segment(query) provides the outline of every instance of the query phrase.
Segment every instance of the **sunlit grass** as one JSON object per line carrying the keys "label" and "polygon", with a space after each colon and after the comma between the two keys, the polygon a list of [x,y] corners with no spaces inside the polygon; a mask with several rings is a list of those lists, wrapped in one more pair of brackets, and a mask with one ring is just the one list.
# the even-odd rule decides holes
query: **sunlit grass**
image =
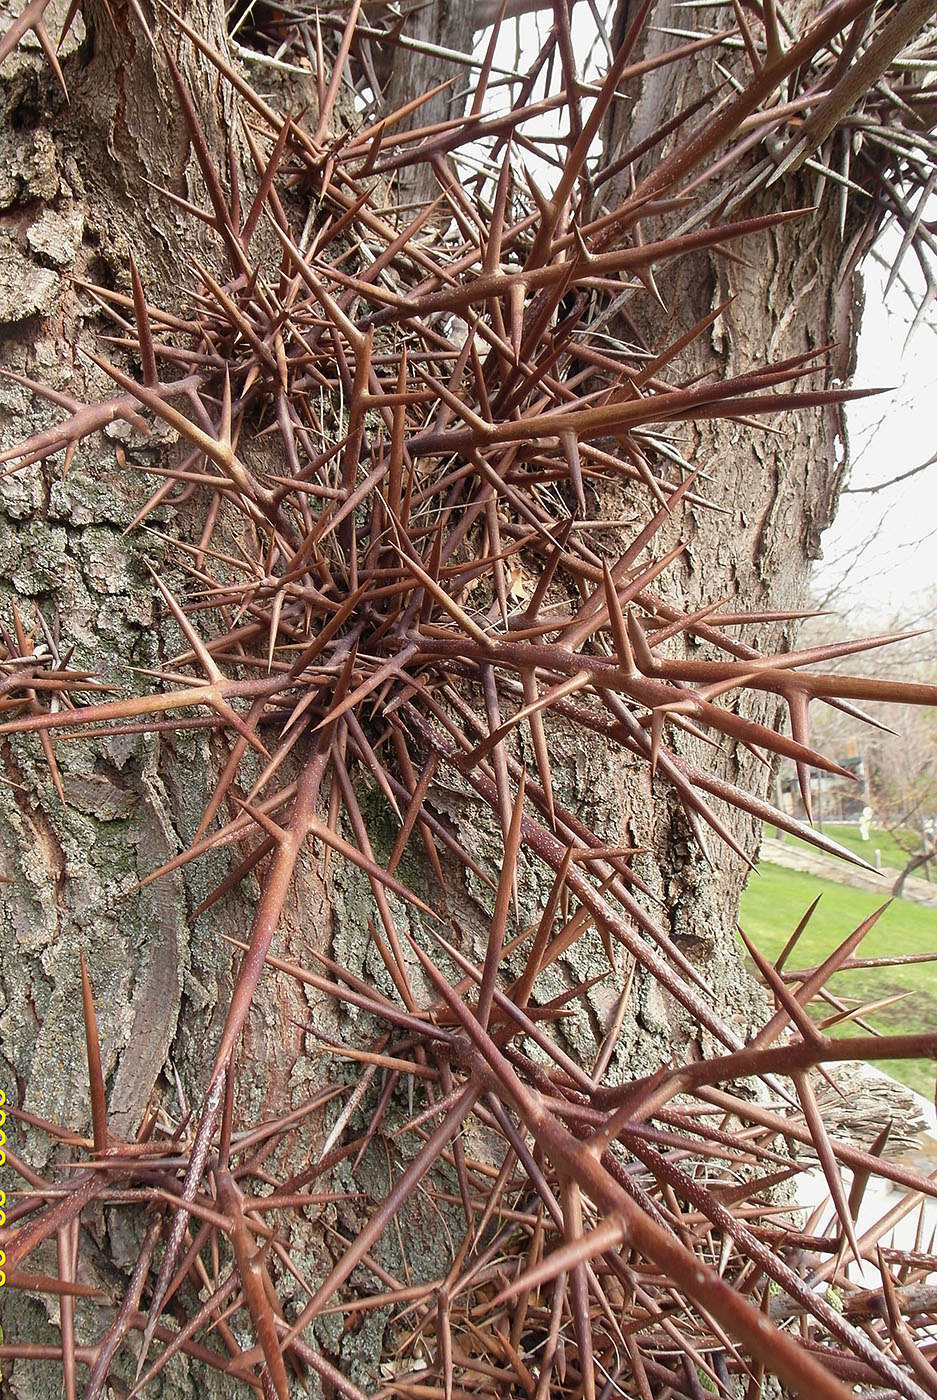
{"label": "sunlit grass", "polygon": [[[821,963],[845,936],[889,897],[885,886],[880,898],[870,893],[763,862],[750,877],[742,899],[740,925],[766,955],[776,959],[810,902],[821,893],[820,903],[786,965],[791,971]],[[830,991],[854,1005],[904,990],[912,994],[903,1001],[872,1014],[868,1019],[877,1030],[892,1034],[931,1029],[937,1024],[937,961],[899,966],[846,971],[831,978]],[[937,909],[904,901],[893,901],[856,951],[856,957],[877,957],[937,951]],[[935,1068],[930,1061],[897,1061],[885,1059],[876,1062],[881,1069],[933,1100]],[[851,1022],[834,1027],[833,1034],[860,1034]],[[833,1007],[814,1004],[821,1014],[833,1014]]]}

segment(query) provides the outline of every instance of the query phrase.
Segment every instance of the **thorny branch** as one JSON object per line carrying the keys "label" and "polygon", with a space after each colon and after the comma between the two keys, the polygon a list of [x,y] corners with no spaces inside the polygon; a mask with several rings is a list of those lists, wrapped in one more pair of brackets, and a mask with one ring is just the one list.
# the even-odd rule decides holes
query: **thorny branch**
{"label": "thorny branch", "polygon": [[[185,646],[145,692],[105,698],[95,677],[75,668],[55,629],[13,618],[0,634],[0,735],[36,735],[61,792],[54,747],[68,740],[207,724],[227,737],[229,755],[191,847],[148,880],[223,846],[235,848],[233,869],[199,914],[253,870],[262,884],[201,1104],[178,1121],[156,1108],[129,1142],[110,1131],[90,980],[82,977],[92,1115],[90,1140],[9,1107],[70,1150],[70,1171],[46,1179],[9,1151],[23,1190],[7,1195],[6,1283],[45,1296],[58,1315],[57,1340],[45,1346],[5,1333],[0,1356],[57,1362],[67,1397],[103,1395],[138,1332],[136,1395],[181,1353],[280,1400],[310,1368],[335,1392],[361,1394],[321,1351],[315,1319],[390,1307],[398,1343],[381,1396],[757,1395],[767,1372],[802,1396],[935,1395],[931,1245],[878,1251],[887,1221],[856,1237],[855,1217],[872,1173],[933,1196],[931,1180],[829,1139],[808,1073],[843,1056],[937,1057],[937,1034],[832,1040],[810,1021],[807,1005],[855,954],[869,920],[822,963],[793,977],[759,961],[775,1012],[747,1042],[715,1007],[703,976],[646,906],[631,847],[611,847],[562,803],[551,776],[550,725],[561,719],[601,738],[673,791],[701,845],[706,826],[744,856],[713,798],[831,849],[833,842],[675,752],[670,735],[682,729],[796,761],[809,814],[809,768],[843,771],[810,744],[809,703],[893,700],[934,705],[937,689],[816,669],[886,638],[763,655],[734,638],[733,628],[785,614],[679,613],[654,587],[681,550],[653,551],[686,502],[706,507],[705,483],[659,448],[662,424],[720,416],[742,421],[847,399],[853,391],[822,388],[824,350],[711,383],[671,382],[686,336],[652,355],[589,337],[586,309],[653,286],[654,269],[696,250],[731,250],[797,214],[744,218],[687,209],[686,186],[796,120],[783,162],[815,159],[861,116],[880,211],[902,208],[901,177],[931,144],[913,115],[927,106],[931,39],[870,0],[842,0],[796,36],[772,0],[714,36],[695,34],[662,61],[741,41],[748,79],[713,115],[677,114],[668,156],[613,210],[593,206],[590,145],[621,84],[647,70],[633,55],[648,9],[634,17],[551,194],[519,183],[513,156],[531,145],[529,90],[496,116],[481,116],[492,64],[483,65],[470,116],[403,133],[397,112],[354,134],[333,130],[341,78],[376,72],[359,6],[275,11],[271,61],[312,65],[320,101],[315,125],[276,113],[196,29],[175,21],[239,98],[255,165],[251,200],[221,178],[178,70],[170,71],[211,208],[166,196],[211,230],[228,265],[224,281],[202,268],[188,319],[154,308],[134,267],[131,296],[93,288],[117,325],[121,364],[95,357],[120,391],[105,404],[82,404],[20,379],[65,412],[63,422],[0,455],[9,473],[65,453],[112,420],[168,423],[182,444],[135,523],[195,492],[207,522],[198,547],[179,544],[186,591],[153,580]],[[269,967],[368,1015],[376,1029],[371,1043],[328,1048],[364,1068],[360,1091],[339,1082],[286,1114],[248,1126],[239,1119],[236,1051],[261,978]],[[305,967],[273,952],[302,850],[353,863],[369,881],[376,918],[369,934],[394,986],[392,996],[314,949]],[[328,1178],[391,1127],[417,1145],[381,1204],[357,1200],[363,1224],[322,1278],[306,1279],[290,1254],[291,1221],[339,1197]],[[638,971],[661,986],[717,1049],[623,1084],[606,1082],[610,1052]],[[540,1003],[537,976],[593,929],[601,938],[618,1007],[591,1071],[568,1056],[557,1028],[575,995]],[[444,1279],[398,1280],[371,1251],[415,1192],[428,1190],[463,1231]],[[80,1282],[83,1216],[102,1206],[149,1215],[137,1264],[118,1301]],[[496,881],[463,850],[432,798],[442,776],[495,814],[505,845]],[[590,535],[589,500],[608,481],[648,492],[649,522],[610,550]],[[802,1144],[819,1160],[837,1210],[827,1230],[803,1231],[771,1192],[803,1168]],[[455,860],[494,889],[486,952],[474,958],[448,905],[445,870]],[[320,1159],[297,1176],[277,1177],[274,1145],[339,1099],[346,1102]],[[377,205],[377,184],[417,161],[438,172],[440,199],[398,220]],[[790,714],[790,737],[740,714],[730,699],[746,688],[779,696]],[[522,856],[550,872],[552,891],[531,928],[518,924]],[[894,97],[888,63],[906,62],[899,100],[913,130],[895,171],[889,154],[901,140],[875,128]],[[389,857],[367,828],[361,784],[379,791],[398,833]],[[35,0],[0,44],[0,61],[30,28],[65,84]],[[443,162],[486,138],[488,175],[455,184]],[[316,194],[317,220],[297,230],[288,194],[299,181]],[[408,844],[425,852],[425,885],[412,889],[399,863]],[[260,469],[244,444],[263,435],[277,444],[278,470]],[[881,1289],[856,1288],[846,1249],[878,1268]],[[257,236],[272,230],[282,254],[273,275],[256,260]],[[814,1285],[820,1273],[848,1295],[843,1314]],[[412,1085],[406,1122],[390,1116],[400,1078]],[[559,23],[539,64],[569,57]],[[674,217],[680,230],[646,239],[643,229]],[[561,109],[579,101],[564,89],[539,105]],[[286,1311],[281,1300],[296,1282],[307,1301]],[[719,203],[730,208],[740,189],[728,174]],[[46,1273],[44,1243],[55,1239],[57,1274]],[[231,520],[253,548],[231,551]],[[704,645],[706,660],[684,655],[686,638]],[[839,1176],[844,1162],[856,1172],[848,1198]]]}

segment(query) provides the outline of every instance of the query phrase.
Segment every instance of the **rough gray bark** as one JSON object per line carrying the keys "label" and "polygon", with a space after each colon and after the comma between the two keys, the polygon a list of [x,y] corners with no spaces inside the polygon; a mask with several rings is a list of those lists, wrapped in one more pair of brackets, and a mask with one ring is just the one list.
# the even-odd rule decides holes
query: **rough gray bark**
{"label": "rough gray bark", "polygon": [[[216,932],[244,933],[251,890],[240,890],[200,922],[191,913],[226,867],[212,859],[139,892],[135,883],[191,837],[222,754],[198,729],[183,737],[56,744],[68,805],[60,803],[38,745],[27,737],[2,745],[1,869],[11,880],[0,919],[5,1007],[0,1047],[7,1092],[35,1114],[87,1131],[88,1095],[78,991],[78,952],[84,951],[98,1005],[114,1128],[132,1134],[155,1093],[175,1116],[181,1114],[173,1070],[189,1100],[196,1095],[214,1053],[218,1012],[230,983],[230,956]],[[94,3],[72,39],[68,106],[39,59],[21,50],[0,74],[0,270],[3,364],[83,399],[106,395],[109,385],[78,353],[109,328],[73,277],[129,290],[127,254],[133,250],[152,300],[173,310],[190,256],[210,256],[202,233],[143,182],[149,177],[200,202],[199,182],[165,71],[139,39],[127,10],[113,6],[119,31]],[[80,665],[126,687],[132,666],[156,666],[177,648],[174,630],[163,623],[143,564],[170,569],[172,552],[152,534],[123,534],[148,489],[119,459],[144,466],[158,446],[120,430],[81,447],[66,479],[55,466],[29,468],[0,482],[0,556],[9,562],[0,613],[9,626],[13,600],[38,638],[38,612]],[[783,437],[739,425],[711,425],[687,434],[679,450],[712,473],[705,490],[720,514],[692,511],[681,588],[695,607],[721,596],[774,607],[800,604],[804,571],[832,509],[839,470],[835,413],[785,420]],[[717,849],[710,866],[695,844],[672,793],[658,780],[649,793],[645,768],[591,743],[587,751],[557,724],[553,733],[556,795],[612,842],[646,848],[635,867],[661,901],[672,935],[704,970],[720,1012],[744,1028],[755,1004],[732,941],[743,862]],[[736,296],[719,336],[688,356],[687,376],[704,364],[733,372],[837,337],[844,341],[839,377],[849,372],[852,294],[839,284],[832,214],[777,229],[742,263],[684,265],[652,334],[676,333],[729,294]],[[303,1030],[314,1013],[318,1031],[335,1032],[334,1012],[299,997],[292,982],[270,975],[252,1015],[240,1058],[244,1104],[258,1117],[297,1104],[329,1075]],[[386,975],[366,941],[367,882],[333,863],[327,876],[310,859],[276,950],[289,959],[309,940],[381,982]],[[616,1052],[631,1073],[658,1066],[693,1029],[679,1026],[656,985],[640,979]],[[496,866],[500,832],[454,784],[430,799],[485,865]],[[174,47],[222,160],[230,116],[190,48],[152,18],[158,36]],[[364,1333],[342,1339],[339,1321],[321,1320],[322,1342],[362,1385],[370,1380],[381,1343],[379,1314]],[[56,420],[55,411],[12,382],[0,384],[4,443]],[[438,1267],[446,1244],[430,1214],[406,1221],[386,1252],[395,1267],[406,1237],[413,1267]],[[609,1017],[614,995],[599,986],[575,1006],[567,1037],[584,1057]],[[55,1371],[23,1362],[3,1384],[20,1400],[58,1393]],[[484,894],[454,872],[451,896],[469,938],[482,935]],[[591,974],[582,944],[543,981],[548,997]],[[769,776],[748,753],[725,753],[725,774],[765,792]],[[222,43],[223,8],[200,0],[186,17]],[[641,96],[637,118],[652,125],[674,96],[651,83]],[[44,1167],[48,1138],[23,1128],[17,1147],[35,1166]],[[172,1393],[209,1394],[203,1375],[175,1371]],[[522,918],[533,917],[544,892],[534,880],[522,888]],[[402,101],[420,65],[394,76],[393,97]],[[110,1239],[111,1259],[131,1258],[134,1241]],[[308,1152],[328,1129],[316,1119],[303,1145]],[[368,1168],[375,1195],[386,1187],[377,1159]],[[754,851],[754,825],[740,823],[742,842]],[[176,517],[171,527],[198,533],[198,521]],[[37,1337],[45,1324],[43,1309],[30,1303]],[[634,139],[616,127],[613,146]]]}
{"label": "rough gray bark", "polygon": [[[109,1070],[130,1039],[141,1049],[133,1069],[117,1070],[115,1107],[127,1127],[140,1119],[174,1036],[189,959],[187,898],[179,880],[136,895],[133,884],[177,846],[180,830],[198,809],[198,781],[183,787],[163,766],[159,744],[57,745],[68,803],[63,807],[34,745],[15,741],[2,746],[8,798],[3,807],[5,867],[17,881],[5,908],[8,1063],[32,1112],[79,1121],[87,1091],[75,1001],[77,953],[83,946],[101,998]],[[4,366],[83,400],[108,394],[110,381],[81,355],[110,329],[79,281],[126,289],[129,252],[134,253],[156,295],[173,296],[182,258],[202,252],[198,234],[144,181],[155,176],[180,191],[192,186],[188,146],[165,72],[155,68],[145,47],[115,33],[105,13],[91,7],[70,40],[77,62],[69,66],[70,102],[66,104],[39,60],[21,50],[2,70],[0,139],[12,173],[3,207]],[[152,459],[153,444],[119,427],[80,450],[69,475],[38,465],[3,479],[4,622],[10,626],[14,601],[37,643],[43,639],[38,614],[80,661],[113,684],[127,686],[134,666],[158,665],[163,645],[144,561],[160,564],[165,551],[158,540],[123,536],[146,490],[137,467]],[[5,442],[58,420],[59,412],[8,380],[2,385]],[[197,737],[177,773],[203,773],[208,753]],[[203,1009],[211,1008],[219,965],[210,952],[203,968]],[[206,87],[190,49],[178,59],[198,90]],[[28,1073],[34,1056],[50,1073]]]}
{"label": "rough gray bark", "polygon": [[[231,984],[231,957],[217,933],[243,934],[250,887],[197,923],[192,912],[228,867],[217,860],[139,890],[138,882],[188,843],[209,793],[219,750],[197,729],[192,734],[55,745],[67,803],[60,802],[38,745],[16,739],[1,748],[0,871],[9,878],[0,919],[3,1083],[8,1098],[40,1117],[86,1131],[90,1112],[80,1001],[79,952],[85,957],[95,995],[113,1129],[132,1138],[149,1107],[161,1101],[175,1118],[198,1096]],[[128,255],[133,252],[152,301],[178,309],[189,258],[211,264],[216,254],[203,226],[177,212],[147,179],[201,204],[205,195],[164,62],[158,64],[126,11],[89,4],[63,47],[71,100],[66,103],[37,49],[23,45],[0,70],[0,359],[2,366],[87,402],[108,396],[111,381],[81,356],[115,330],[80,281],[130,292]],[[0,480],[0,618],[10,628],[14,603],[37,645],[44,639],[39,615],[74,662],[124,691],[141,684],[131,668],[158,666],[179,647],[179,635],[161,623],[147,564],[171,577],[172,555],[156,535],[125,531],[154,486],[142,471],[173,438],[156,430],[155,440],[117,426],[82,445],[66,478],[59,463],[31,467]],[[301,1027],[310,1005],[286,982],[271,990],[273,1015],[256,1017],[246,1038],[242,1086],[245,1108],[260,1115],[320,1082],[320,1070],[307,1059]],[[160,23],[159,13],[149,16],[157,42],[169,45],[196,100],[220,165],[225,163],[231,95],[219,92],[191,45]],[[5,445],[60,420],[62,412],[8,379],[0,382],[0,434]],[[132,1264],[140,1241],[102,1220],[95,1284],[111,1290],[114,1265]],[[56,1395],[61,1382],[47,1364],[4,1365],[4,1394]],[[0,1294],[0,1316],[21,1335],[45,1335],[46,1310],[19,1291]],[[23,1127],[10,1135],[10,1145],[40,1171],[50,1164],[49,1135]],[[287,948],[322,906],[321,884],[311,870],[301,917],[284,936]],[[217,42],[224,42],[223,7],[192,5],[188,17]],[[173,1384],[199,1393],[206,1378],[176,1370]],[[199,521],[181,512],[170,527],[198,539]],[[68,7],[61,3],[48,20],[55,33]],[[173,517],[164,511],[153,523],[165,527]]]}

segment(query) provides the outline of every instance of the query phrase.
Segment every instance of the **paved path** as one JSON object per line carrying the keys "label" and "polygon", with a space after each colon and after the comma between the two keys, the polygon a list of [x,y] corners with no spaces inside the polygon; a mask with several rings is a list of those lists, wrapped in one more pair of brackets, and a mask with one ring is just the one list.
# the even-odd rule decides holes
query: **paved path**
{"label": "paved path", "polygon": [[[883,901],[889,897],[892,888],[900,873],[897,869],[885,868],[879,873],[865,871],[854,865],[792,841],[782,841],[765,837],[762,842],[759,858],[770,863],[809,873],[822,878],[868,891],[881,897]],[[937,908],[937,885],[912,876],[905,880],[903,895],[905,899]]]}

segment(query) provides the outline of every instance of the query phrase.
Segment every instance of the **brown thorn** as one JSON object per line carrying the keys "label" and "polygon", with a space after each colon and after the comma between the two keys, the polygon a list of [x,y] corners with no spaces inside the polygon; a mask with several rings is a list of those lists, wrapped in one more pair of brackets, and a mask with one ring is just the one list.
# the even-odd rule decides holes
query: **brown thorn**
{"label": "brown thorn", "polygon": [[99,1154],[107,1151],[107,1111],[105,1087],[100,1050],[100,1041],[90,982],[85,963],[83,952],[80,952],[80,961],[82,992],[82,1006],[85,1031],[85,1040],[89,1075],[94,1151]]}

